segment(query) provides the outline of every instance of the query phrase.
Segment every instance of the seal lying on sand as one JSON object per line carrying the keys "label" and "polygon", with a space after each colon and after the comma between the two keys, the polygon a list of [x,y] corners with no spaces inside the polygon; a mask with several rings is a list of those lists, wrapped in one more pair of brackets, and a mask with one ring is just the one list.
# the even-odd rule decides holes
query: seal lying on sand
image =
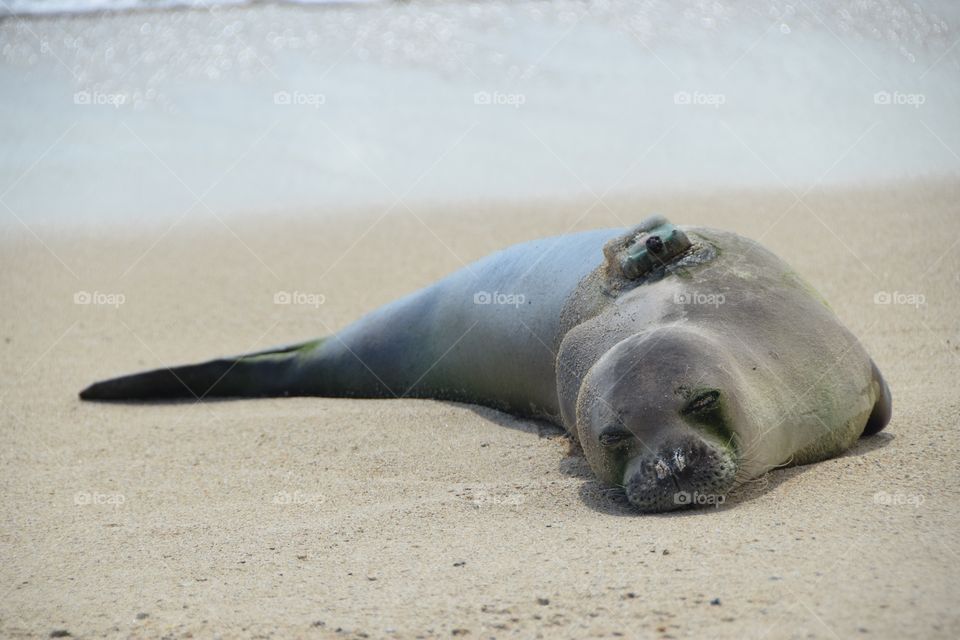
{"label": "seal lying on sand", "polygon": [[891,393],[868,354],[819,297],[785,263],[755,243],[731,233],[696,227],[676,227],[657,215],[633,229],[597,230],[520,244],[482,259],[433,285],[379,309],[332,336],[299,345],[198,364],[141,373],[96,383],[79,393],[82,399],[101,400],[300,395],[383,398],[413,396],[477,403],[521,415],[542,418],[564,427],[581,445],[591,467],[600,480],[623,488],[630,502],[642,511],[663,511],[727,493],[735,485],[783,465],[812,463],[841,453],[863,435],[876,433],[889,422]]}

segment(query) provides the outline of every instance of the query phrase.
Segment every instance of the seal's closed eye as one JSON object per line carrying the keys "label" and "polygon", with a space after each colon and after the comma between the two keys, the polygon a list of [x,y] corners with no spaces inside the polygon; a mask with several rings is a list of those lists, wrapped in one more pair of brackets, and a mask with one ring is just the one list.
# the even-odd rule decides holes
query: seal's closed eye
{"label": "seal's closed eye", "polygon": [[717,390],[710,390],[698,394],[687,404],[681,412],[685,415],[706,413],[716,407],[721,393]]}
{"label": "seal's closed eye", "polygon": [[606,428],[600,435],[599,440],[600,444],[605,447],[615,447],[623,443],[633,436],[631,432],[619,426],[614,426]]}

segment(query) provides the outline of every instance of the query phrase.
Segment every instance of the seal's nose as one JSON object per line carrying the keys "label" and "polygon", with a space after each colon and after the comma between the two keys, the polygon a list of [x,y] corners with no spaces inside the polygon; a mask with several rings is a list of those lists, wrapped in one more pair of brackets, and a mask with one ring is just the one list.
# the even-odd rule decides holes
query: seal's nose
{"label": "seal's nose", "polygon": [[633,505],[644,511],[667,511],[720,498],[731,488],[736,474],[737,466],[732,453],[691,435],[666,444],[653,451],[646,451],[632,460],[627,467],[624,480],[627,497]]}

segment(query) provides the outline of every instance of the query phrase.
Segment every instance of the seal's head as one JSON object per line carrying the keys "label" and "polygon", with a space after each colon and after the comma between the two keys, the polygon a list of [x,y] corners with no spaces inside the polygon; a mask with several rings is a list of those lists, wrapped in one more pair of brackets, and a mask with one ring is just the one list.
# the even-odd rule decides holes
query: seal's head
{"label": "seal's head", "polygon": [[754,442],[759,432],[746,408],[753,399],[745,397],[747,387],[733,358],[709,334],[675,325],[631,336],[615,345],[596,362],[582,383],[577,404],[577,427],[579,439],[592,469],[601,481],[623,487],[630,502],[641,511],[666,511],[694,504],[719,501],[732,488],[744,462],[744,444]]}

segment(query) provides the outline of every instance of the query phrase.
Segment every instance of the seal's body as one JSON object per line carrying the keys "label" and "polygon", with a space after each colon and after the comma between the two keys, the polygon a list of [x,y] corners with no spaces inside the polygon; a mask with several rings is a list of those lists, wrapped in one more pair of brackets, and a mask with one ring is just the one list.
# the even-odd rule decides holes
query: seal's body
{"label": "seal's body", "polygon": [[632,229],[599,230],[523,243],[485,258],[424,289],[377,310],[334,335],[314,342],[235,358],[132,375],[95,384],[81,392],[82,399],[133,399],[223,396],[278,396],[429,397],[476,403],[557,423],[578,440],[599,479],[624,488],[630,501],[642,510],[659,511],[702,501],[697,496],[723,494],[739,482],[785,464],[813,462],[842,452],[862,434],[880,431],[890,418],[890,393],[869,356],[823,302],[787,265],[752,241],[721,231],[672,225],[658,216]]}
{"label": "seal's body", "polygon": [[320,386],[313,391],[319,395],[392,397],[397,396],[433,397],[477,403],[516,413],[560,422],[556,382],[556,362],[562,313],[579,282],[598,266],[604,245],[612,231],[604,230],[522,243],[491,255],[430,286],[377,310],[323,343],[312,362]]}

